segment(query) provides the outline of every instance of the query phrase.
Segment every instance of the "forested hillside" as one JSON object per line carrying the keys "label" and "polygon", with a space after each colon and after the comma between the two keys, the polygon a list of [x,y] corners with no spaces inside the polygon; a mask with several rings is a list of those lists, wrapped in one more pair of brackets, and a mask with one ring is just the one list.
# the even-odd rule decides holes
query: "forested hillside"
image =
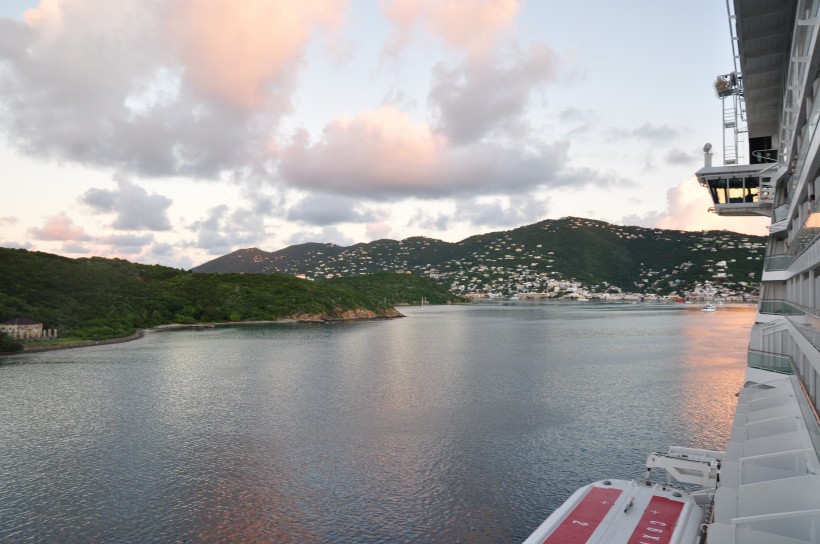
{"label": "forested hillside", "polygon": [[282,274],[251,275],[243,274],[198,274],[161,266],[149,266],[116,259],[93,258],[71,259],[51,254],[15,249],[0,248],[0,322],[20,316],[43,322],[45,328],[57,328],[60,335],[86,339],[104,339],[127,335],[138,329],[173,323],[235,322],[289,318],[310,320],[370,316],[396,316],[393,305],[402,302],[413,302],[407,296],[434,298],[442,302],[458,300],[450,294],[447,300],[440,297],[441,288],[427,280],[399,274],[380,275],[372,279],[362,278],[351,284],[318,283]]}
{"label": "forested hillside", "polygon": [[510,230],[476,235],[455,243],[414,236],[400,241],[386,239],[344,247],[331,244],[308,243],[269,253],[256,248],[241,249],[193,268],[197,272],[285,273],[319,279],[353,276],[385,270],[407,272],[431,278],[457,294],[494,292],[503,295],[543,290],[550,281],[576,281],[593,291],[604,291],[613,286],[624,291],[663,295],[688,291],[706,282],[718,282],[732,292],[750,294],[757,292],[766,238],[725,231],[692,232],[616,225],[589,219],[569,217],[556,220],[548,220]]}

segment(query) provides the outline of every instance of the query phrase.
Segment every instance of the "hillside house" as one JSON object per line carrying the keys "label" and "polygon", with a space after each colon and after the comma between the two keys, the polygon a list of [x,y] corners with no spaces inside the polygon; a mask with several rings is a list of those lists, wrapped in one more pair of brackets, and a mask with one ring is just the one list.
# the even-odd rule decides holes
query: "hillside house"
{"label": "hillside house", "polygon": [[4,333],[18,340],[30,340],[48,338],[56,338],[56,329],[43,329],[43,324],[27,318],[17,318],[0,323],[0,332]]}

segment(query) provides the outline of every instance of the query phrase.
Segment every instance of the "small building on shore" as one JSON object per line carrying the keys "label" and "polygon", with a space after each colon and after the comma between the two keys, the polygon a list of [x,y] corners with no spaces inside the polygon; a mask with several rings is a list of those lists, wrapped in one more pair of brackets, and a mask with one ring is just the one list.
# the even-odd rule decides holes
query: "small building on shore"
{"label": "small building on shore", "polygon": [[0,332],[4,333],[18,340],[35,340],[58,337],[56,329],[43,329],[43,324],[27,318],[17,318],[0,323]]}

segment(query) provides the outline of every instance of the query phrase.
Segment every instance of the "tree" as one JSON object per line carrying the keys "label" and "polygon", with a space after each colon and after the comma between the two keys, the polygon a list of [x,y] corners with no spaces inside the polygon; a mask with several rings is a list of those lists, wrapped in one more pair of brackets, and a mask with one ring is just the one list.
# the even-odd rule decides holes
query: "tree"
{"label": "tree", "polygon": [[0,331],[0,352],[10,353],[11,352],[18,352],[23,350],[23,345],[14,338],[7,334]]}

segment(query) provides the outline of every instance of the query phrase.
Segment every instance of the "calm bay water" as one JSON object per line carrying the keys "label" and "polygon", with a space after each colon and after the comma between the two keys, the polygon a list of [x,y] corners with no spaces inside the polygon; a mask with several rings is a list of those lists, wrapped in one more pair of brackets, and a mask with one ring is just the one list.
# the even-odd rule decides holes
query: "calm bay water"
{"label": "calm bay water", "polygon": [[149,333],[144,339],[124,344],[0,358],[0,542],[307,542],[340,543],[459,542],[482,543],[520,542],[578,487],[596,479],[641,477],[647,453],[675,445],[723,449],[743,376],[753,309],[723,308],[712,314],[670,305],[531,304],[483,304],[454,307],[403,308],[406,319],[326,325],[270,325]]}

